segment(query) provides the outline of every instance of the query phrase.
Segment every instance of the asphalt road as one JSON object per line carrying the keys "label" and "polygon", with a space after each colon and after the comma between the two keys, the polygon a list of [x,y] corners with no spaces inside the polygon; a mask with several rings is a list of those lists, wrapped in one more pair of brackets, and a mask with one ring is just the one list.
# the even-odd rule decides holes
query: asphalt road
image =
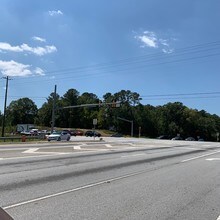
{"label": "asphalt road", "polygon": [[29,144],[0,146],[0,206],[15,219],[23,220],[38,219],[42,220],[54,219],[89,219],[105,219],[170,220],[174,219],[185,220],[220,220],[220,143],[151,140],[143,139],[115,138],[105,138],[101,141],[92,139],[76,138],[69,142],[54,142],[39,144]]}

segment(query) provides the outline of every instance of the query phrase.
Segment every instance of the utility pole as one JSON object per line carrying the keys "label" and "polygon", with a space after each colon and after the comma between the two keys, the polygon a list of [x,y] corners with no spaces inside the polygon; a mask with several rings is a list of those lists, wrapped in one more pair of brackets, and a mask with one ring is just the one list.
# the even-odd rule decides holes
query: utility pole
{"label": "utility pole", "polygon": [[7,99],[8,87],[8,83],[9,77],[7,76],[8,77],[3,77],[3,79],[6,79],[6,89],[5,94],[4,109],[3,117],[2,126],[2,137],[4,137],[5,125],[5,117],[6,111]]}
{"label": "utility pole", "polygon": [[56,94],[57,86],[55,85],[53,97],[53,103],[52,114],[51,129],[51,135],[53,133],[55,122],[55,115],[56,101]]}

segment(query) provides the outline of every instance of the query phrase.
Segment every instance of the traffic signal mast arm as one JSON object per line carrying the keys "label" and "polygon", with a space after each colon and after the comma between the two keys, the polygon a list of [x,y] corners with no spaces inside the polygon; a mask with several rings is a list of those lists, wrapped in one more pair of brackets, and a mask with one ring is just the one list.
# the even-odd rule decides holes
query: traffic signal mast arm
{"label": "traffic signal mast arm", "polygon": [[121,103],[120,105],[120,102],[111,102],[107,103],[103,102],[105,103],[101,102],[103,103],[86,104],[77,105],[71,106],[62,107],[59,109],[68,109],[73,108],[88,107],[95,107],[100,106],[98,107],[105,106],[109,106],[109,105],[113,107],[120,107]]}

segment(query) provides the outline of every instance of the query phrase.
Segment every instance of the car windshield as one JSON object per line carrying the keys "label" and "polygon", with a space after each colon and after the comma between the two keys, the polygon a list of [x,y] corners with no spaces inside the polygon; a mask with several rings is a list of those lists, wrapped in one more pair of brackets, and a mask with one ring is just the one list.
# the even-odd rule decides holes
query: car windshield
{"label": "car windshield", "polygon": [[162,220],[220,220],[220,32],[220,0],[0,0],[0,167],[0,220],[5,219],[2,209],[17,220]]}
{"label": "car windshield", "polygon": [[57,131],[52,133],[52,134],[59,135],[57,134],[61,134],[61,132]]}

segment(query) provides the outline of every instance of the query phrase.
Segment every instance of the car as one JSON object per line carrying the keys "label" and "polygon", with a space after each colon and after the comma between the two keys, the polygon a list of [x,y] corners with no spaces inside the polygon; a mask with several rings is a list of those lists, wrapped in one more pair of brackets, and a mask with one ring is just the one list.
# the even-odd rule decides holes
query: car
{"label": "car", "polygon": [[195,141],[195,138],[191,137],[189,137],[184,140],[188,141]]}
{"label": "car", "polygon": [[19,134],[23,135],[27,135],[25,136],[31,135],[31,132],[27,130],[23,131]]}
{"label": "car", "polygon": [[88,137],[88,136],[91,137],[99,137],[102,135],[98,132],[96,131],[92,131],[90,130],[85,132],[85,136]]}
{"label": "car", "polygon": [[170,138],[170,136],[168,135],[162,135],[156,138],[158,139],[165,140],[169,140]]}
{"label": "car", "polygon": [[71,137],[71,135],[67,132],[63,131],[61,132],[54,132],[51,134],[47,136],[47,140],[49,141],[53,140],[60,141],[64,140],[69,141]]}
{"label": "car", "polygon": [[68,133],[72,136],[75,134],[73,130],[65,129],[61,131],[64,132]]}
{"label": "car", "polygon": [[38,136],[39,134],[39,130],[37,129],[31,129],[30,132],[32,136]]}
{"label": "car", "polygon": [[83,132],[79,130],[75,130],[75,132],[74,130],[75,136],[82,136],[83,134]]}
{"label": "car", "polygon": [[120,133],[114,133],[116,134],[112,134],[111,137],[122,137],[124,136]]}
{"label": "car", "polygon": [[203,138],[199,138],[198,141],[204,141],[204,139]]}
{"label": "car", "polygon": [[183,138],[179,136],[177,136],[171,139],[172,140],[183,140]]}

